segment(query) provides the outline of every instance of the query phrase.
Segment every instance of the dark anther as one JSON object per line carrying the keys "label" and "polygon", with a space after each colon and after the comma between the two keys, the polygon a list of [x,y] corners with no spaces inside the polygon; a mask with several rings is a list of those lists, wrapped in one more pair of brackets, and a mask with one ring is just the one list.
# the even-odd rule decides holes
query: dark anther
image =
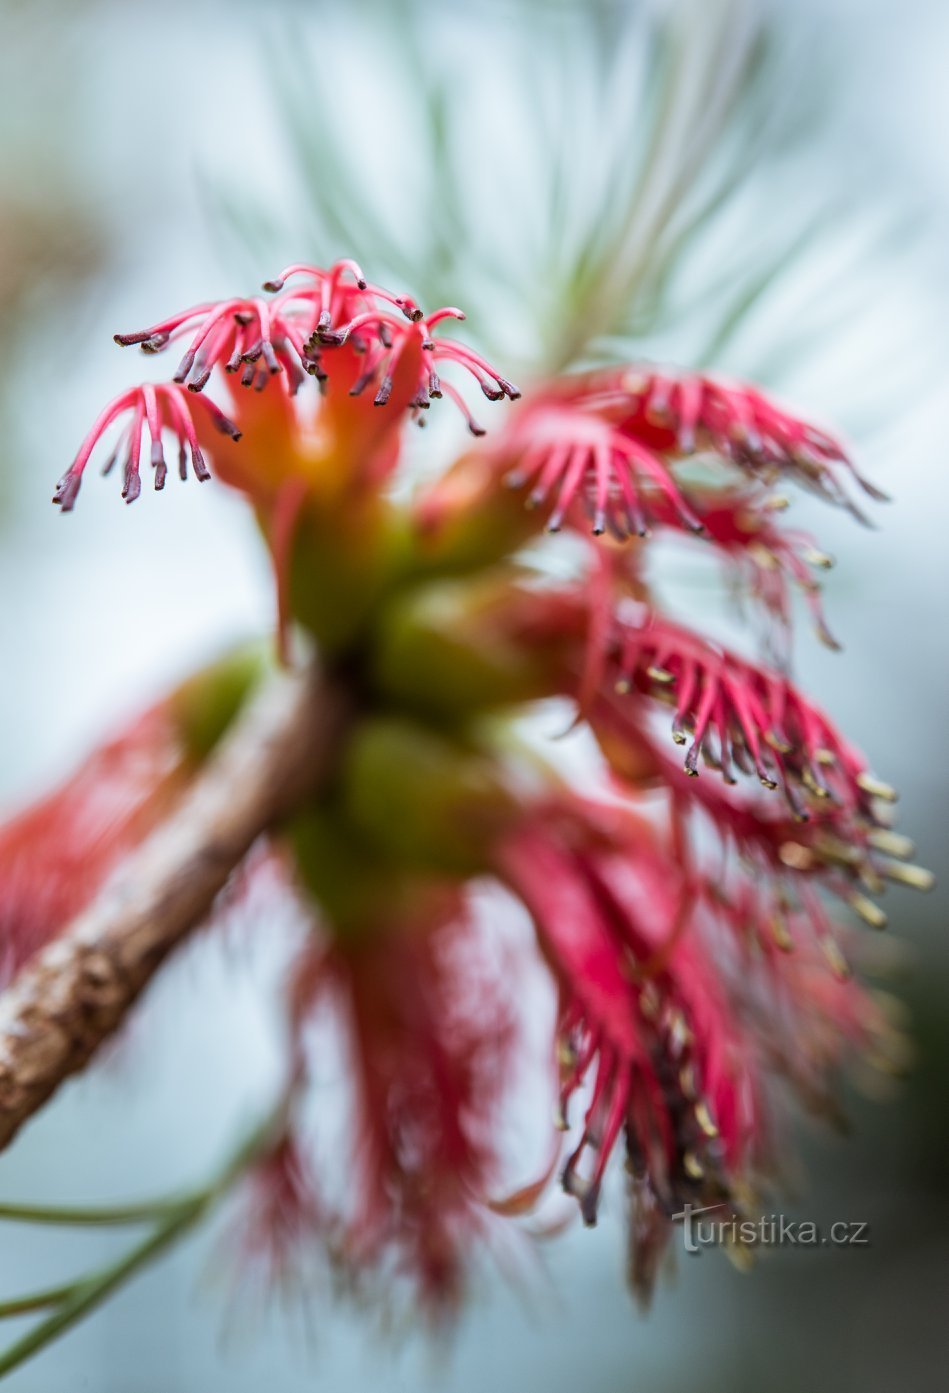
{"label": "dark anther", "polygon": [[201,482],[205,482],[209,480],[211,476],[209,471],[205,463],[203,455],[199,447],[195,446],[191,449],[192,464],[196,478]]}
{"label": "dark anther", "polygon": [[53,497],[53,502],[61,507],[63,512],[68,512],[72,510],[80,488],[81,480],[81,475],[69,472],[61,478],[56,487]]}
{"label": "dark anther", "polygon": [[194,364],[196,355],[194,350],[189,350],[182,359],[173,377],[173,381],[179,384],[183,383],[189,375]]}

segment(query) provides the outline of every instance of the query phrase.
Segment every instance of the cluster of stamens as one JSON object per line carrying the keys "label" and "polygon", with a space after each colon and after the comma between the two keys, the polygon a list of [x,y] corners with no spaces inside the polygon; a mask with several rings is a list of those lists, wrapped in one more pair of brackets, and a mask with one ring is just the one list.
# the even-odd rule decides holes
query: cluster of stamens
{"label": "cluster of stamens", "polygon": [[525,502],[532,508],[550,508],[547,526],[552,533],[559,530],[576,499],[581,502],[597,536],[608,530],[620,540],[636,535],[646,536],[662,505],[671,510],[680,525],[699,533],[703,525],[678,488],[662,455],[592,412],[556,403],[542,402],[523,412],[519,422],[502,446],[505,459],[515,453],[519,463],[505,475],[508,486],[518,489],[531,486]]}
{"label": "cluster of stamens", "polygon": [[149,354],[163,350],[170,342],[192,335],[173,379],[195,392],[203,391],[217,365],[229,374],[240,374],[241,385],[262,390],[270,377],[285,373],[289,391],[295,394],[308,374],[323,384],[328,380],[327,355],[347,343],[363,359],[363,367],[348,391],[356,397],[374,385],[374,404],[388,405],[396,363],[413,336],[427,356],[409,409],[415,414],[429,407],[431,400],[447,395],[458,405],[474,434],[482,434],[456,387],[442,380],[437,365],[451,361],[469,372],[489,400],[519,397],[519,391],[469,346],[433,333],[445,319],[464,320],[463,311],[446,306],[426,316],[413,300],[368,283],[357,263],[344,259],[327,270],[297,262],[262,287],[272,298],[258,296],[195,306],[139,332],[114,336],[122,346],[138,344]]}
{"label": "cluster of stamens", "polygon": [[610,657],[616,674],[615,685],[620,694],[635,689],[674,707],[672,733],[675,743],[689,746],[684,765],[687,774],[698,775],[700,758],[730,783],[736,782],[735,770],[755,775],[768,790],[781,786],[796,819],[807,820],[811,806],[829,803],[873,814],[876,799],[894,799],[893,791],[870,776],[860,755],[847,744],[824,715],[808,701],[784,675],[751,664],[681,628],[658,618],[642,623],[619,614],[615,620]]}
{"label": "cluster of stamens", "polygon": [[865,521],[862,514],[845,491],[839,475],[848,473],[867,495],[880,502],[887,496],[859,474],[841,441],[782,408],[765,393],[744,383],[729,381],[717,375],[634,367],[597,381],[585,397],[586,406],[604,412],[631,432],[654,431],[669,452],[683,457],[699,452],[713,452],[768,483],[783,475],[792,477]]}
{"label": "cluster of stamens", "polygon": [[[118,440],[104,464],[102,474],[109,474],[120,457],[124,456],[122,497],[131,504],[141,493],[141,468],[143,439],[146,429],[151,441],[150,458],[155,490],[164,489],[168,471],[163,448],[163,435],[167,432],[177,440],[179,474],[182,480],[187,479],[189,454],[195,477],[204,482],[210,475],[198,442],[193,416],[195,404],[180,384],[146,385],[123,392],[103,409],[85,438],[71,466],[58,482],[52,499],[65,513],[73,509],[86,467],[97,445],[121,417],[128,417]],[[199,409],[204,410],[217,430],[235,440],[241,438],[239,429],[209,398],[201,397]]]}
{"label": "cluster of stamens", "polygon": [[[719,1127],[703,1087],[703,1064],[695,1033],[681,1004],[676,1002],[669,980],[646,980],[630,991],[630,1004],[640,1038],[638,1061],[625,1058],[584,1014],[579,1002],[572,1002],[561,1020],[558,1050],[561,1073],[560,1122],[566,1129],[568,1103],[592,1072],[594,1082],[579,1141],[565,1164],[561,1179],[565,1190],[578,1200],[585,1223],[595,1224],[604,1171],[621,1131],[625,1131],[627,1158],[633,1177],[648,1186],[664,1215],[670,1216],[686,1204],[725,1200],[730,1189]],[[581,1170],[585,1153],[592,1148],[596,1158],[588,1175]]]}

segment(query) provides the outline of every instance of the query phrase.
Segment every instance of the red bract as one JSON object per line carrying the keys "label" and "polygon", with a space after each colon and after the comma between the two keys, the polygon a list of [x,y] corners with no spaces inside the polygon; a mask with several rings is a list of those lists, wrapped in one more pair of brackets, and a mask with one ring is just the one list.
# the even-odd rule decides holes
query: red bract
{"label": "red bract", "polygon": [[[128,417],[119,439],[102,467],[104,475],[110,473],[120,456],[124,456],[122,496],[129,504],[140,496],[143,439],[146,429],[151,441],[150,460],[156,492],[163,489],[167,478],[167,466],[164,455],[163,436],[166,432],[177,440],[179,473],[182,480],[186,480],[189,454],[194,475],[204,483],[210,476],[198,440],[193,414],[195,408],[184,389],[178,385],[145,385],[124,391],[103,409],[85,438],[72,465],[57,485],[53,500],[65,512],[71,511],[75,503],[86,467],[96,447],[117,420]],[[201,397],[199,407],[218,431],[238,441],[242,432],[211,400]]]}

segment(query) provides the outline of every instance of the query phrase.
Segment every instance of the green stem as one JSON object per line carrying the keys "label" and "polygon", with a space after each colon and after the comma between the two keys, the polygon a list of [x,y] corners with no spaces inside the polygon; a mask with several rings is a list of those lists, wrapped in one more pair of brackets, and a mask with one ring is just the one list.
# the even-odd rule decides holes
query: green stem
{"label": "green stem", "polygon": [[261,1152],[265,1150],[286,1112],[286,1100],[282,1100],[279,1108],[249,1132],[218,1173],[205,1187],[173,1199],[98,1211],[4,1206],[0,1211],[3,1217],[46,1223],[136,1223],[158,1218],[159,1222],[147,1236],[115,1262],[72,1283],[0,1304],[0,1317],[18,1315],[55,1306],[53,1312],[0,1354],[0,1378],[6,1375],[92,1311],[128,1279],[200,1221]]}
{"label": "green stem", "polygon": [[0,1204],[0,1220],[55,1226],[120,1226],[148,1222],[178,1211],[191,1195],[183,1195],[177,1198],[164,1198],[122,1206],[106,1207],[55,1207],[13,1204]]}
{"label": "green stem", "polygon": [[74,1284],[66,1297],[55,1311],[0,1354],[0,1378],[10,1372],[74,1324],[103,1301],[129,1277],[178,1238],[201,1217],[212,1201],[212,1194],[207,1194],[201,1203],[194,1201],[166,1220],[150,1235],[111,1266]]}
{"label": "green stem", "polygon": [[11,1318],[57,1305],[69,1298],[78,1284],[74,1281],[69,1283],[28,1294],[8,1301],[0,1302],[0,1319]]}

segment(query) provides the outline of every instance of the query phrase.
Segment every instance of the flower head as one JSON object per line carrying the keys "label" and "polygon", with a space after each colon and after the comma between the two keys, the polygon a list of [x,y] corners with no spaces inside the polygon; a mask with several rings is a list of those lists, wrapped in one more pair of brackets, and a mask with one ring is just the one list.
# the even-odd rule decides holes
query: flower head
{"label": "flower head", "polygon": [[781,408],[754,387],[709,376],[635,367],[562,379],[529,401],[495,451],[510,487],[528,488],[527,505],[544,510],[550,530],[557,530],[567,521],[582,527],[584,514],[596,535],[608,530],[619,539],[646,535],[650,527],[673,516],[678,525],[700,533],[704,523],[675,474],[675,463],[699,451],[717,454],[767,484],[783,475],[797,480],[861,516],[841,486],[840,473],[850,473],[874,499],[886,497],[858,474],[840,442]]}
{"label": "flower head", "polygon": [[[475,379],[488,399],[517,398],[518,390],[471,347],[435,332],[444,319],[464,319],[462,311],[447,306],[426,316],[413,300],[368,283],[355,261],[341,260],[328,269],[298,263],[287,267],[264,287],[265,295],[196,304],[137,332],[114,335],[117,343],[155,354],[182,340],[188,344],[170,383],[133,388],[119,395],[100,413],[53,497],[65,512],[73,508],[86,464],[99,440],[117,418],[128,415],[126,430],[106,466],[106,473],[124,451],[123,496],[131,503],[141,492],[141,447],[146,428],[150,436],[155,489],[163,489],[167,473],[161,438],[167,431],[179,441],[182,478],[189,452],[196,477],[210,478],[200,440],[205,422],[238,441],[246,425],[255,437],[254,459],[245,470],[229,458],[226,477],[258,501],[268,500],[286,483],[300,501],[313,485],[313,432],[296,419],[288,403],[310,375],[330,397],[316,433],[342,483],[355,472],[370,495],[387,476],[399,454],[392,438],[404,412],[421,423],[432,400],[447,395],[458,407],[474,434],[482,434],[457,386],[442,379],[442,368],[451,363]],[[261,392],[276,380],[280,410],[261,412],[233,384]],[[203,394],[217,371],[229,388],[228,414]],[[392,407],[387,430],[362,407]],[[195,398],[203,415],[195,419]]]}
{"label": "flower head", "polygon": [[445,319],[464,320],[464,312],[449,306],[425,315],[412,298],[369,284],[355,261],[344,260],[327,269],[295,262],[263,286],[274,298],[255,297],[195,305],[142,331],[114,336],[121,346],[139,345],[148,353],[160,352],[172,341],[192,336],[172,380],[197,393],[203,391],[216,367],[240,376],[241,385],[263,391],[269,379],[281,374],[289,391],[295,394],[307,374],[327,383],[334,350],[349,344],[359,364],[354,370],[352,355],[341,355],[347,391],[355,397],[374,386],[373,405],[386,406],[392,394],[395,365],[410,344],[422,348],[426,353],[413,394],[405,404],[416,414],[445,393],[457,403],[475,434],[481,434],[455,387],[440,380],[439,365],[451,361],[469,372],[490,400],[519,396],[519,391],[469,346],[433,333]]}

